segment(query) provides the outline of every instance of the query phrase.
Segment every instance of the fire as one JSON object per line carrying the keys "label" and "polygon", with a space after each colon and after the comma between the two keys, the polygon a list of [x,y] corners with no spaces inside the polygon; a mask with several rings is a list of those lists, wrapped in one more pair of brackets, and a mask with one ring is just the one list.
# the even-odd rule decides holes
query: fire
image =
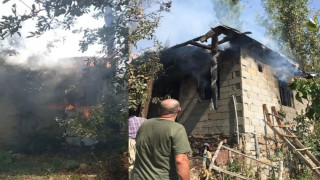
{"label": "fire", "polygon": [[111,63],[109,62],[107,62],[106,65],[107,68],[110,68],[111,67]]}
{"label": "fire", "polygon": [[75,107],[72,105],[67,105],[65,108],[65,109],[70,110],[71,110]]}
{"label": "fire", "polygon": [[83,109],[82,109],[84,117],[88,118],[89,116],[89,107],[83,107]]}

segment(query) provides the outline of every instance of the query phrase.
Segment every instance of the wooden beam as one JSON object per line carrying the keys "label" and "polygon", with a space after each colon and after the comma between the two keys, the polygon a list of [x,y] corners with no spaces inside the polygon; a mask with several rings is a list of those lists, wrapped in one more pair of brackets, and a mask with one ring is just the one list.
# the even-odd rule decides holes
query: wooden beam
{"label": "wooden beam", "polygon": [[293,135],[285,134],[281,134],[282,136],[292,138],[297,138],[297,136]]}
{"label": "wooden beam", "polygon": [[283,117],[276,115],[275,115],[271,113],[269,113],[269,115],[282,119],[283,119]]}
{"label": "wooden beam", "polygon": [[263,109],[266,115],[267,121],[268,122],[271,124],[272,127],[273,124],[269,115],[270,113],[268,111],[266,104],[263,104]]}
{"label": "wooden beam", "polygon": [[274,127],[287,128],[292,127],[289,125],[271,125]]}
{"label": "wooden beam", "polygon": [[303,151],[313,149],[311,147],[307,147],[307,148],[300,149],[296,149],[296,151]]}
{"label": "wooden beam", "polygon": [[190,44],[196,46],[206,49],[212,50],[211,49],[211,47],[207,45],[201,44],[194,41],[190,41]]}
{"label": "wooden beam", "polygon": [[193,39],[185,42],[183,43],[181,43],[171,47],[172,48],[179,48],[187,45],[191,43],[190,42],[194,41],[194,42],[199,40],[202,36],[200,36],[198,37]]}
{"label": "wooden beam", "polygon": [[272,106],[271,109],[275,117],[278,124],[279,125],[283,125],[281,120],[283,119],[278,115],[278,113],[275,107],[276,106]]}
{"label": "wooden beam", "polygon": [[211,44],[211,48],[212,52],[211,52],[213,56],[218,52],[218,43],[217,45],[218,41],[218,36],[219,35],[215,34],[213,35],[211,41],[212,39]]}
{"label": "wooden beam", "polygon": [[202,37],[198,40],[201,42],[204,42],[208,40],[206,39],[208,39],[214,35],[215,33],[213,29],[209,30],[205,35],[201,36]]}

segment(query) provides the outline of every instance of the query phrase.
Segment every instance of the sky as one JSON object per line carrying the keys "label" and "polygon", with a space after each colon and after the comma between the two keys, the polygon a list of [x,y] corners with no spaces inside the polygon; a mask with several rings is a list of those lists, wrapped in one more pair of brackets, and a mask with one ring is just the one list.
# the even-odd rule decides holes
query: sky
{"label": "sky", "polygon": [[[172,3],[171,12],[167,13],[164,13],[164,17],[161,19],[159,27],[156,31],[156,35],[159,40],[165,44],[172,46],[189,40],[202,35],[209,31],[211,27],[218,25],[213,8],[212,0],[173,0]],[[25,62],[31,55],[45,55],[43,63],[51,63],[61,58],[69,57],[90,56],[96,55],[99,49],[98,45],[90,47],[88,51],[81,53],[79,50],[79,40],[81,40],[82,36],[81,34],[74,34],[70,31],[65,31],[60,29],[56,29],[45,33],[39,38],[24,38],[18,39],[21,45],[18,50],[19,50],[20,56],[11,59],[11,61],[20,62]],[[242,11],[241,19],[245,20],[245,24],[243,26],[243,30],[252,32],[251,37],[268,46],[272,49],[272,42],[265,38],[265,29],[257,24],[256,15],[258,14],[264,17],[265,13],[264,10],[259,0],[241,0],[246,9]],[[91,27],[89,28],[102,27],[104,23],[103,19],[97,20],[91,17],[91,15],[86,15],[79,18],[73,29]],[[12,0],[5,4],[0,4],[0,16],[7,14],[11,14],[11,6],[13,2],[17,4],[19,14],[25,12],[28,8],[18,0]],[[34,26],[34,22],[30,21],[23,24],[22,37],[26,37],[33,28]],[[133,49],[134,52],[138,52],[147,47],[152,45],[152,43],[147,41],[138,41],[138,47]],[[316,10],[320,8],[320,0],[312,0],[308,7],[314,7]],[[47,51],[46,46],[51,41],[56,41],[55,48],[51,48],[51,53]],[[30,6],[34,0],[24,0],[25,3]]]}
{"label": "sky", "polygon": [[[209,31],[210,27],[214,27],[219,24],[215,23],[218,21],[215,15],[213,7],[212,0],[173,0],[171,10],[172,11],[168,13],[164,13],[164,15],[160,22],[160,26],[156,31],[156,35],[159,40],[164,43],[170,42],[170,46],[185,42],[192,39],[202,35]],[[256,18],[258,16],[256,15],[265,16],[265,12],[260,0],[242,0],[241,3],[243,4],[245,9],[242,12],[241,19],[245,21],[243,25],[243,30],[253,32],[249,36],[255,39],[263,44],[271,46],[271,47],[276,45],[265,37],[265,28],[259,25]],[[134,51],[138,52],[143,49],[147,47],[152,45],[152,43],[147,41],[138,41],[138,46]],[[308,7],[314,7],[317,11],[320,7],[320,0],[312,0]]]}

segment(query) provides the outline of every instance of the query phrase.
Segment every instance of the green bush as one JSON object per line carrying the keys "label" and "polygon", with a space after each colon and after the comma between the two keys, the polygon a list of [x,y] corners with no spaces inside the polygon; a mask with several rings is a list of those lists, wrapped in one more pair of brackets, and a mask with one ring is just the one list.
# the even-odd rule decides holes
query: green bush
{"label": "green bush", "polygon": [[0,167],[3,166],[13,163],[14,159],[13,155],[10,153],[6,151],[0,149]]}

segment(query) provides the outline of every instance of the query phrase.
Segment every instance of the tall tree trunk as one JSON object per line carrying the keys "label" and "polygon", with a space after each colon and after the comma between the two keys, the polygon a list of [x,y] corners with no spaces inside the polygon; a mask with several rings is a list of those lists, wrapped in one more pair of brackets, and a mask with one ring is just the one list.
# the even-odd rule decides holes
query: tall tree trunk
{"label": "tall tree trunk", "polygon": [[152,75],[149,80],[147,84],[147,96],[146,100],[141,103],[140,113],[140,117],[147,118],[149,107],[152,96],[153,86],[154,78]]}

